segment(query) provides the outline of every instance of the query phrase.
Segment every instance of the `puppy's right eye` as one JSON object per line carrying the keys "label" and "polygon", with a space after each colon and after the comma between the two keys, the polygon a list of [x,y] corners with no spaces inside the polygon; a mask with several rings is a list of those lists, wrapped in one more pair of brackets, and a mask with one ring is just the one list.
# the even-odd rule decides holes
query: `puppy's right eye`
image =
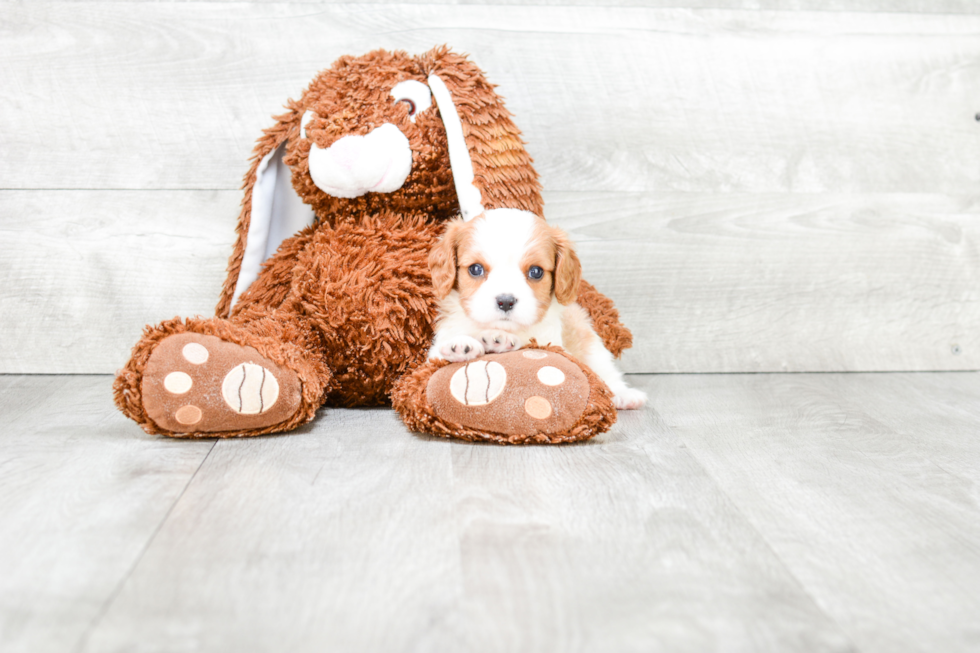
{"label": "puppy's right eye", "polygon": [[473,264],[468,267],[469,274],[473,277],[482,277],[484,274],[484,269],[482,265],[478,263]]}

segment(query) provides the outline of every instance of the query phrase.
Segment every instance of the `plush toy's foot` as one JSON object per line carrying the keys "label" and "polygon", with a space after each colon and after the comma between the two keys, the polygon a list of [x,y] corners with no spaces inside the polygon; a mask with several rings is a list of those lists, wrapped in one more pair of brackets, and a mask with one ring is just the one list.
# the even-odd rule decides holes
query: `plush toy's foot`
{"label": "plush toy's foot", "polygon": [[301,404],[301,384],[296,374],[275,364],[251,347],[226,342],[215,336],[186,332],[167,337],[158,343],[146,364],[142,380],[142,400],[146,415],[161,428],[178,434],[201,433],[239,432],[269,427],[295,416]]}
{"label": "plush toy's foot", "polygon": [[474,361],[450,364],[445,361],[430,361],[400,381],[393,393],[393,404],[409,427],[422,432],[471,440],[488,440],[504,443],[546,442],[553,443],[587,439],[608,429],[615,421],[616,414],[611,393],[602,381],[589,370],[557,348],[539,347],[505,353],[486,355]]}

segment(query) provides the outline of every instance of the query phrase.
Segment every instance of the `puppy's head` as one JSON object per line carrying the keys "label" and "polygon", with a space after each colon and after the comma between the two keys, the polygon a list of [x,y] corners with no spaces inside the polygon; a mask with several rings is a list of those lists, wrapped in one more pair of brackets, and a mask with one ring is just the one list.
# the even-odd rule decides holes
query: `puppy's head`
{"label": "puppy's head", "polygon": [[553,298],[563,305],[575,300],[581,276],[580,262],[567,235],[532,213],[513,209],[496,209],[467,222],[459,220],[451,222],[443,236],[431,252],[429,262],[436,297],[442,299],[456,289],[463,309],[472,320],[487,326],[511,330],[534,324],[544,316]]}

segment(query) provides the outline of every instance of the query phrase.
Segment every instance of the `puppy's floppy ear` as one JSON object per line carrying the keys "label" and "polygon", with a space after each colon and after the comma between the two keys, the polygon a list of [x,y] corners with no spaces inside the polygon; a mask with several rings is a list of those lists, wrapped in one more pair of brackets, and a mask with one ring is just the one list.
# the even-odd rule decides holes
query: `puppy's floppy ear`
{"label": "puppy's floppy ear", "polygon": [[435,295],[437,299],[443,299],[450,293],[455,285],[457,266],[456,248],[459,240],[459,235],[464,226],[463,220],[455,220],[448,223],[446,230],[430,252],[428,261]]}
{"label": "puppy's floppy ear", "polygon": [[552,226],[552,235],[556,249],[556,264],[554,276],[554,287],[555,297],[560,304],[565,305],[572,303],[576,299],[581,279],[581,265],[572,243],[565,232]]}

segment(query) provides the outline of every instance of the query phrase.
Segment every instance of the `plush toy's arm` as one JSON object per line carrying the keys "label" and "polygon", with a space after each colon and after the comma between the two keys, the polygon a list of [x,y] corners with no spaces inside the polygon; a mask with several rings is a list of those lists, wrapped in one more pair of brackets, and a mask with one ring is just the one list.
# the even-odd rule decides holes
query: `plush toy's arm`
{"label": "plush toy's arm", "polygon": [[576,302],[584,308],[591,318],[596,332],[602,339],[606,348],[616,357],[620,357],[622,351],[631,347],[633,339],[631,332],[619,319],[619,313],[612,301],[601,293],[593,286],[584,280],[581,280]]}

